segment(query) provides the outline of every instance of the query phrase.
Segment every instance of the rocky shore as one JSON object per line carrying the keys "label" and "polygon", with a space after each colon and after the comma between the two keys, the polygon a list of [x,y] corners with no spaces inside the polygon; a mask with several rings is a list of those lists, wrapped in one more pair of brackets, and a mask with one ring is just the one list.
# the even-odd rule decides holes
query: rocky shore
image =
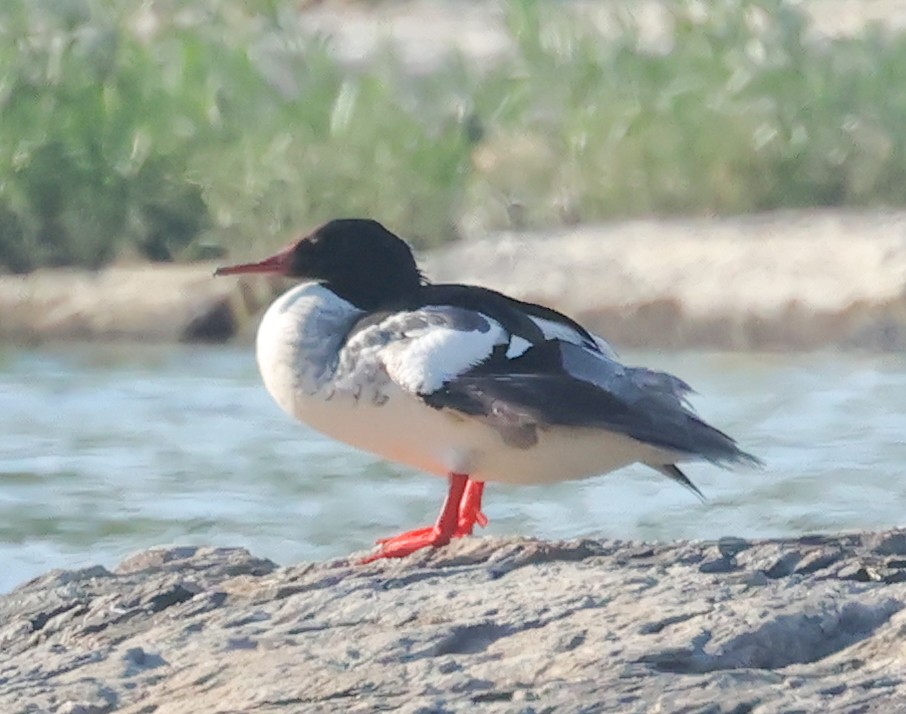
{"label": "rocky shore", "polygon": [[442,549],[361,567],[345,560],[280,567],[237,548],[160,547],[130,557],[111,572],[99,566],[77,571],[53,571],[0,597],[0,711],[69,714],[203,712],[686,712],[889,712],[906,710],[906,529],[887,532],[748,542],[731,538],[712,543],[648,544],[590,540],[548,543],[525,539],[467,538]]}
{"label": "rocky shore", "polygon": [[[572,228],[548,234],[499,234],[480,240],[466,240],[421,257],[427,275],[436,281],[474,282],[557,307],[576,317],[620,347],[790,350],[835,347],[898,351],[906,347],[906,211],[783,211],[755,216],[713,219],[641,220]],[[213,264],[112,267],[96,273],[44,270],[25,276],[0,276],[0,340],[35,342],[74,339],[90,340],[225,341],[237,334],[251,335],[257,315],[286,285],[280,281],[255,279],[212,279]]]}

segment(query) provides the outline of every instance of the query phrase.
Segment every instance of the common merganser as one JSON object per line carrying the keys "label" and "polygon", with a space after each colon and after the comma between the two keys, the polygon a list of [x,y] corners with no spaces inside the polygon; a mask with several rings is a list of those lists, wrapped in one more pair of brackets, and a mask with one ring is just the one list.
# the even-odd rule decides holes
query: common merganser
{"label": "common merganser", "polygon": [[430,284],[421,273],[408,245],[373,219],[340,219],[329,222],[263,261],[219,268],[214,275],[269,273],[305,280],[279,297],[266,312],[257,331],[256,358],[266,389],[285,412],[328,436],[387,459],[449,478],[447,497],[435,525],[378,541],[379,549],[362,562],[404,556],[422,548],[442,546],[488,523],[481,506],[484,483],[543,484],[603,474],[639,461],[702,496],[676,463],[699,458],[718,464],[761,464],[755,457],[741,450],[733,439],[697,417],[686,400],[691,388],[675,375],[621,364],[608,344],[570,318],[550,308],[515,299],[488,288],[458,284]]}

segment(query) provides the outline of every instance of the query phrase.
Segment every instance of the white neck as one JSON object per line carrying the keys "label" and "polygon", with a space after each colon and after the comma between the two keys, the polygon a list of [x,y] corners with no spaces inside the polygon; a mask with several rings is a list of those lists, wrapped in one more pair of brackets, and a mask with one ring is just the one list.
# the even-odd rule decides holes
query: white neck
{"label": "white neck", "polygon": [[363,313],[319,283],[304,283],[287,291],[268,308],[258,329],[256,349],[259,368],[266,387],[277,403],[290,414],[294,414],[298,395],[315,395],[330,381],[336,368],[339,350],[344,342],[346,333]]}

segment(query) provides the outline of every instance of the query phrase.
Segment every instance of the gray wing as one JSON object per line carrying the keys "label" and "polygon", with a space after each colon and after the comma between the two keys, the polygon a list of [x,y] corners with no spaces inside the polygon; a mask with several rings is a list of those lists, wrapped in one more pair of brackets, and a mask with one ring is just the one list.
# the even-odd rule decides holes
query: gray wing
{"label": "gray wing", "polygon": [[759,463],[757,459],[741,450],[732,438],[701,420],[688,405],[686,398],[692,389],[683,381],[672,375],[643,368],[627,367],[601,353],[582,346],[560,341],[550,341],[533,347],[514,360],[491,359],[448,382],[425,399],[434,407],[453,409],[482,418],[498,426],[505,435],[517,427],[558,425],[600,428],[627,435],[638,440],[685,456],[702,458],[717,463]]}
{"label": "gray wing", "polygon": [[511,337],[495,320],[472,310],[448,306],[430,306],[415,310],[372,315],[352,328],[340,352],[334,383],[337,389],[359,394],[371,387],[377,388],[390,382],[412,395],[419,396],[436,390],[444,384],[486,360],[496,349],[508,347]]}

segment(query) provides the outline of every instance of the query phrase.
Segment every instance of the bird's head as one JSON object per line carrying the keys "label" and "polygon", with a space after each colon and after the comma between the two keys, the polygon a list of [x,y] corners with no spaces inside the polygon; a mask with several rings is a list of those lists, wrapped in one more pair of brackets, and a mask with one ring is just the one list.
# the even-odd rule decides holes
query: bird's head
{"label": "bird's head", "polygon": [[404,241],[372,219],[335,219],[314,230],[273,255],[260,261],[218,268],[214,276],[242,274],[268,274],[322,282],[340,296],[362,309],[375,309],[381,305],[396,301],[417,290],[421,284],[421,276],[410,248]]}

